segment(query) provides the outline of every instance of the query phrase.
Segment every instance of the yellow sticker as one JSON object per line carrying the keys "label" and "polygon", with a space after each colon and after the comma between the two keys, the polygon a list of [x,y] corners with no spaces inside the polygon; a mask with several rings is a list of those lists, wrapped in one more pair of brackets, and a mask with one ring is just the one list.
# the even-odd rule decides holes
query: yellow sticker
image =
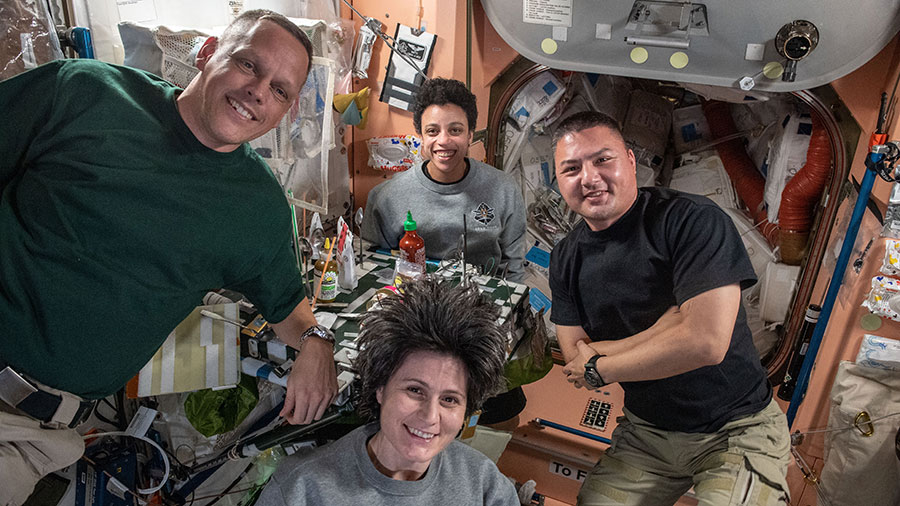
{"label": "yellow sticker", "polygon": [[630,52],[630,57],[633,62],[638,64],[642,64],[647,61],[649,57],[649,53],[645,48],[641,47],[636,47]]}
{"label": "yellow sticker", "polygon": [[672,54],[669,60],[671,66],[676,69],[681,69],[687,66],[689,62],[689,58],[687,54],[679,51]]}
{"label": "yellow sticker", "polygon": [[556,41],[550,38],[545,38],[541,44],[541,48],[544,53],[549,54],[553,54],[558,50],[558,45]]}
{"label": "yellow sticker", "polygon": [[772,79],[776,79],[780,77],[783,73],[784,69],[782,64],[778,62],[768,62],[763,69],[763,73],[767,78]]}

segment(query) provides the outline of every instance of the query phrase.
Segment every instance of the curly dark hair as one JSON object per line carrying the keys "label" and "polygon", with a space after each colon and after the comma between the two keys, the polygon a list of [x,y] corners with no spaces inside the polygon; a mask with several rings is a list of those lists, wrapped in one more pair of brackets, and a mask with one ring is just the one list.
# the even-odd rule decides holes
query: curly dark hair
{"label": "curly dark hair", "polygon": [[426,80],[419,89],[415,97],[415,102],[412,110],[415,132],[421,136],[421,118],[425,109],[432,105],[438,105],[453,104],[459,106],[466,114],[468,125],[468,130],[471,131],[475,129],[478,114],[477,110],[476,97],[466,88],[465,84],[457,80],[436,77]]}
{"label": "curly dark hair", "polygon": [[554,151],[559,140],[567,134],[574,132],[578,132],[599,126],[607,127],[612,131],[624,142],[624,138],[619,123],[613,118],[603,113],[596,111],[581,111],[570,116],[562,120],[556,127],[552,135],[552,146]]}
{"label": "curly dark hair", "polygon": [[283,15],[267,9],[251,9],[243,12],[234,19],[225,29],[219,38],[219,44],[225,46],[241,38],[259,21],[264,20],[270,21],[280,26],[286,30],[302,44],[307,53],[308,58],[307,75],[311,69],[313,53],[312,43],[305,32]]}
{"label": "curly dark hair", "polygon": [[506,381],[503,374],[506,354],[506,334],[498,323],[499,307],[481,294],[474,283],[464,285],[442,278],[427,276],[423,279],[403,283],[400,293],[388,296],[381,300],[381,309],[371,311],[363,321],[358,342],[361,350],[353,363],[362,380],[359,402],[359,413],[377,419],[380,415],[380,406],[376,397],[376,391],[387,384],[388,380],[410,354],[420,351],[429,351],[459,359],[464,366],[466,377],[466,416],[479,409],[486,398],[496,394]]}

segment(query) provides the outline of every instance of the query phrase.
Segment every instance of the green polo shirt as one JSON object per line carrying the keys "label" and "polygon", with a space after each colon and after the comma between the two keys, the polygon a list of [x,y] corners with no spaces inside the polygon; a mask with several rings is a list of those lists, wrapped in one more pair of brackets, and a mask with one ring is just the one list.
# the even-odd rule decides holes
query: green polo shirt
{"label": "green polo shirt", "polygon": [[50,63],[0,83],[0,206],[0,358],[40,382],[93,399],[115,392],[149,360],[170,332],[197,305],[208,290],[224,287],[244,293],[271,322],[283,320],[305,295],[291,248],[291,212],[282,190],[264,161],[245,144],[229,154],[206,149],[192,134],[176,110],[175,99],[181,89],[145,72],[89,60]]}

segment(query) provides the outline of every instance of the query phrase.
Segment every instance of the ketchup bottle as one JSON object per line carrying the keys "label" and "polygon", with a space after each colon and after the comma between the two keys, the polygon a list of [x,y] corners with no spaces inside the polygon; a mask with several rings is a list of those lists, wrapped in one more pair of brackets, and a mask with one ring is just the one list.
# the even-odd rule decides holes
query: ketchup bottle
{"label": "ketchup bottle", "polygon": [[399,242],[400,256],[401,259],[414,263],[420,266],[423,272],[425,272],[425,247],[424,240],[416,233],[416,222],[412,220],[411,211],[408,211],[407,218],[404,224],[405,233]]}

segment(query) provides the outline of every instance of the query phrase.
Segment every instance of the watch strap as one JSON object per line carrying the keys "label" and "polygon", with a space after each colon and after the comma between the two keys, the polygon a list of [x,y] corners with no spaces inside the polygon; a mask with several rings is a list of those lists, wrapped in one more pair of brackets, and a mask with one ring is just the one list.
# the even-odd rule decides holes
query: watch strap
{"label": "watch strap", "polygon": [[328,342],[334,345],[335,343],[335,338],[330,329],[322,325],[314,325],[309,328],[300,335],[300,344],[301,348],[304,342],[311,337],[314,337]]}
{"label": "watch strap", "polygon": [[588,364],[595,368],[597,359],[602,358],[600,357],[605,357],[608,355],[602,354],[596,354],[590,358],[587,363]]}
{"label": "watch strap", "polygon": [[[584,377],[586,382],[593,388],[600,388],[608,384],[599,373],[596,368],[596,362],[599,358],[607,356],[604,354],[596,354],[587,361],[584,367],[585,371]],[[592,379],[588,379],[589,375]]]}

